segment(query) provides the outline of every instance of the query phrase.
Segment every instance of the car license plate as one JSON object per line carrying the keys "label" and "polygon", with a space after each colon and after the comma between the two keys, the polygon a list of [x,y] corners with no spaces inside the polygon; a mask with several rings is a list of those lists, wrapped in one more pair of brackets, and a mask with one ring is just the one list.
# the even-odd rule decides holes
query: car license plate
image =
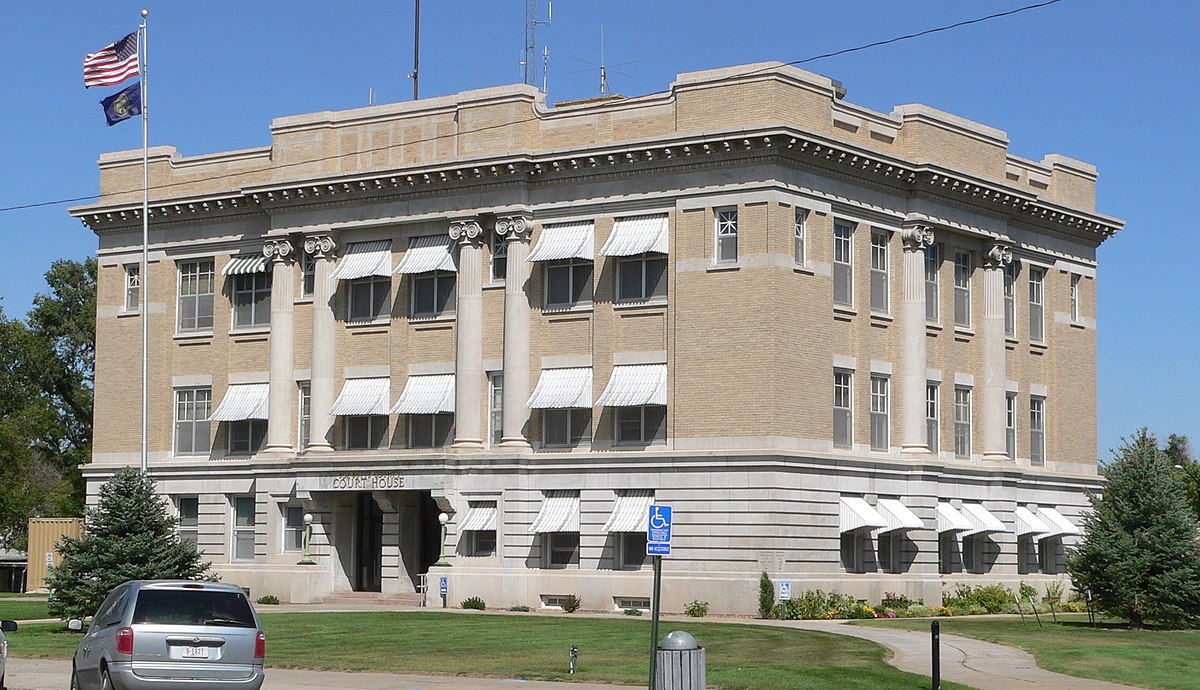
{"label": "car license plate", "polygon": [[202,647],[184,646],[182,652],[182,657],[186,658],[207,659],[209,655],[209,651],[208,647]]}

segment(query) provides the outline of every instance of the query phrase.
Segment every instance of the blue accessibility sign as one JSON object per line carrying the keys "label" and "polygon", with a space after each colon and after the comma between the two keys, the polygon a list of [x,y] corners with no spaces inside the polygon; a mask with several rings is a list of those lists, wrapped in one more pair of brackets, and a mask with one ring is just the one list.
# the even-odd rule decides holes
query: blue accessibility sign
{"label": "blue accessibility sign", "polygon": [[650,506],[649,510],[647,530],[647,555],[669,555],[672,529],[672,508],[667,505],[655,505]]}
{"label": "blue accessibility sign", "polygon": [[448,592],[448,578],[442,575],[439,582],[439,593],[442,595],[446,595]]}

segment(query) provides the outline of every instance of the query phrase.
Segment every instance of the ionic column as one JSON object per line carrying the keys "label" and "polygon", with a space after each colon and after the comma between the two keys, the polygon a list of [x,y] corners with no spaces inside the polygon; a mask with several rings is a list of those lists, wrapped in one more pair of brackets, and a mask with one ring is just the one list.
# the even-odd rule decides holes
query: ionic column
{"label": "ionic column", "polygon": [[984,377],[983,386],[983,461],[1009,461],[1006,445],[1006,363],[1004,311],[1004,269],[1012,260],[1011,248],[1002,244],[994,244],[986,254],[984,269],[984,303],[983,326]]}
{"label": "ionic column", "polygon": [[931,226],[913,225],[902,229],[904,264],[902,402],[902,455],[921,456],[937,451],[928,447],[925,424],[927,369],[925,284],[925,250],[933,243],[934,235]]}
{"label": "ionic column", "polygon": [[483,375],[482,352],[482,228],[476,220],[452,222],[449,229],[450,237],[459,244],[458,271],[457,280],[455,430],[454,448],[482,448],[482,385]]}
{"label": "ionic column", "polygon": [[329,412],[334,400],[334,386],[336,329],[332,302],[337,283],[330,280],[334,259],[335,243],[331,236],[315,236],[305,239],[304,250],[313,257],[314,277],[312,326],[312,355],[310,373],[310,405],[309,441],[306,447],[306,452],[328,452],[333,450],[331,443],[333,419]]}
{"label": "ionic column", "polygon": [[530,269],[527,261],[531,223],[524,217],[506,217],[497,220],[496,232],[507,244],[507,264],[505,282],[503,371],[504,376],[502,438],[501,447],[530,447],[525,434],[530,413],[526,405],[529,392],[530,324],[530,303],[526,284],[529,278]]}
{"label": "ionic column", "polygon": [[266,241],[262,251],[272,265],[270,340],[269,349],[269,399],[267,441],[266,452],[287,453],[293,449],[292,397],[293,381],[293,307],[294,279],[293,275],[294,247],[288,239]]}

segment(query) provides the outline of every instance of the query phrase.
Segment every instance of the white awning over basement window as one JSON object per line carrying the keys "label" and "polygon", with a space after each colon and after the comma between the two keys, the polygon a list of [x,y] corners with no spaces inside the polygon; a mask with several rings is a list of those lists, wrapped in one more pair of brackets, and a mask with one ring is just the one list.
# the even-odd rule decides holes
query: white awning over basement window
{"label": "white awning over basement window", "polygon": [[937,506],[937,528],[939,534],[950,532],[967,532],[972,530],[972,524],[956,509],[948,503],[941,502]]}
{"label": "white awning over basement window", "polygon": [[409,247],[395,271],[396,275],[417,274],[438,271],[456,272],[456,268],[452,251],[452,239],[446,235],[416,237],[411,239]]}
{"label": "white awning over basement window", "polygon": [[971,524],[971,529],[963,535],[968,536],[995,533],[1001,533],[1007,531],[1002,522],[997,518],[981,504],[975,503],[964,503],[962,507],[962,513]]}
{"label": "white awning over basement window", "polygon": [[453,413],[455,409],[455,374],[440,374],[438,375],[428,375],[410,376],[407,381],[398,401],[391,411],[394,414],[434,414],[446,412]]}
{"label": "white awning over basement window", "polygon": [[1082,530],[1054,508],[1039,507],[1037,514],[1047,525],[1049,529],[1046,534],[1041,535],[1041,539],[1071,535],[1080,535]]}
{"label": "white awning over basement window", "polygon": [[649,509],[654,500],[653,490],[627,490],[618,495],[613,510],[603,528],[604,533],[638,532],[647,533]]}
{"label": "white awning over basement window", "polygon": [[667,364],[649,364],[640,365],[615,366],[605,388],[595,405],[606,407],[626,407],[650,405],[667,405]]}
{"label": "white awning over basement window", "polygon": [[391,275],[391,248],[389,239],[373,241],[353,243],[349,245],[346,252],[330,276],[334,280],[352,280],[372,276],[380,276],[385,277]]}
{"label": "white awning over basement window", "polygon": [[470,501],[468,513],[459,526],[459,532],[476,531],[496,531],[497,506],[496,502],[484,502]]}
{"label": "white awning over basement window", "polygon": [[232,256],[230,260],[222,269],[222,276],[238,275],[265,272],[267,271],[267,257],[260,253],[255,254]]}
{"label": "white awning over basement window", "polygon": [[1019,506],[1015,511],[1016,532],[1018,537],[1030,535],[1043,535],[1049,533],[1050,529],[1045,522],[1035,515],[1027,507]]}
{"label": "white awning over basement window", "polygon": [[594,261],[594,223],[590,221],[543,226],[537,242],[526,259],[531,262],[542,262],[576,258]]}
{"label": "white awning over basement window", "polygon": [[913,512],[900,501],[896,499],[878,499],[876,503],[876,509],[886,522],[887,526],[880,530],[880,534],[912,529],[924,529],[924,524]]}
{"label": "white awning over basement window", "polygon": [[845,533],[863,529],[879,529],[887,527],[887,521],[861,497],[848,497],[844,496],[839,498],[840,510],[840,533]]}
{"label": "white awning over basement window", "polygon": [[544,499],[540,510],[528,530],[534,533],[580,532],[580,498],[577,491],[563,490],[546,490],[544,494]]}
{"label": "white awning over basement window", "polygon": [[390,393],[390,378],[382,377],[380,378],[368,378],[346,379],[342,390],[330,409],[330,415],[337,416],[389,415]]}
{"label": "white awning over basement window", "polygon": [[234,384],[229,386],[221,402],[209,417],[210,421],[227,422],[250,420],[268,420],[268,405],[269,383],[256,383],[254,384]]}
{"label": "white awning over basement window", "polygon": [[668,232],[668,217],[665,213],[655,215],[616,219],[613,230],[600,252],[601,256],[629,256],[647,253],[667,254],[669,245]]}
{"label": "white awning over basement window", "polygon": [[526,405],[529,409],[571,409],[592,407],[593,380],[591,367],[542,369],[537,384]]}

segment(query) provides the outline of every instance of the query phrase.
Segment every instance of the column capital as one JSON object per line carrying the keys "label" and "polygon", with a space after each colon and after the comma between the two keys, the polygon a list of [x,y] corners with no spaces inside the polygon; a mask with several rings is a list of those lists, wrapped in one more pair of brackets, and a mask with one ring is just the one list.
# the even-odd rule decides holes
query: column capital
{"label": "column capital", "polygon": [[269,260],[284,262],[288,262],[294,259],[295,248],[289,239],[279,239],[275,240],[265,240],[262,251],[263,255]]}
{"label": "column capital", "polygon": [[934,243],[934,231],[932,226],[920,224],[910,224],[903,227],[901,235],[905,251],[922,251],[926,248]]}
{"label": "column capital", "polygon": [[532,229],[532,219],[524,215],[517,215],[513,216],[498,217],[496,221],[495,230],[496,234],[501,238],[507,241],[523,241],[528,239]]}
{"label": "column capital", "polygon": [[336,243],[332,237],[328,235],[314,235],[305,238],[304,243],[304,251],[316,258],[332,258],[336,247]]}
{"label": "column capital", "polygon": [[991,269],[1003,268],[1013,262],[1012,250],[1010,246],[1004,243],[998,242],[992,245],[987,251],[985,259],[985,267]]}
{"label": "column capital", "polygon": [[448,230],[449,237],[454,241],[464,244],[475,244],[481,242],[483,231],[481,224],[474,218],[451,221]]}

